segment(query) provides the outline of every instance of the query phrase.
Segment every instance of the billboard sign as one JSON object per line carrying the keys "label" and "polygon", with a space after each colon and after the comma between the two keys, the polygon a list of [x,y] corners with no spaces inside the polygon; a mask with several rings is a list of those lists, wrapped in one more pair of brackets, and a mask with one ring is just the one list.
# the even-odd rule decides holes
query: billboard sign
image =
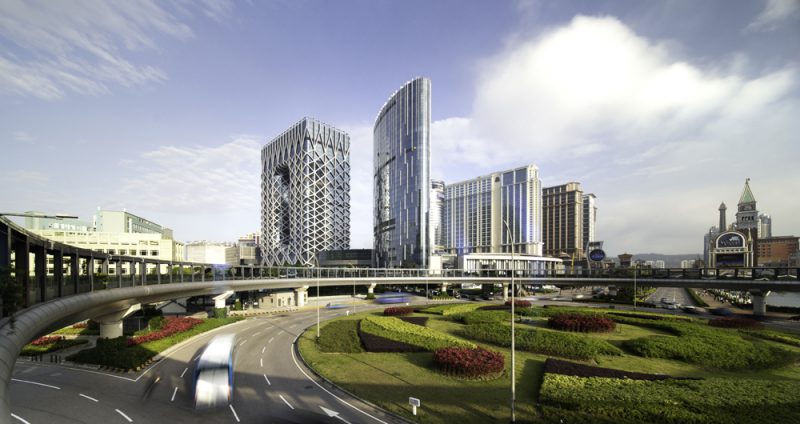
{"label": "billboard sign", "polygon": [[601,249],[595,249],[589,252],[589,258],[593,261],[598,262],[604,260],[606,256],[605,252]]}

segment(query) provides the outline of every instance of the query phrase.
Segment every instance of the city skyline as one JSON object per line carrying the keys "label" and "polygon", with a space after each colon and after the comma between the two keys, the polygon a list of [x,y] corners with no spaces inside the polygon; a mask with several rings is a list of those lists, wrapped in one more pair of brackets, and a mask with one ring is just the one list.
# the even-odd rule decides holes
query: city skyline
{"label": "city skyline", "polygon": [[[597,236],[610,254],[627,252],[699,253],[702,247],[699,235],[716,223],[715,209],[722,200],[738,198],[744,179],[750,177],[761,210],[773,218],[775,235],[800,233],[799,201],[787,188],[800,186],[792,161],[800,152],[792,137],[800,127],[800,67],[795,56],[800,29],[797,2],[668,2],[657,4],[598,2],[476,2],[466,7],[447,1],[424,3],[430,12],[418,17],[405,3],[375,2],[278,2],[255,5],[208,1],[186,8],[145,2],[128,4],[59,4],[11,1],[0,4],[0,100],[0,138],[7,164],[0,175],[4,189],[0,209],[11,211],[36,210],[77,214],[86,220],[96,208],[127,210],[172,228],[178,240],[234,240],[259,228],[260,148],[301,116],[314,116],[351,134],[352,248],[372,247],[372,126],[377,112],[391,91],[420,75],[432,80],[431,178],[451,183],[536,162],[545,187],[578,180],[586,193],[598,195]],[[305,33],[292,32],[290,22],[304,21]],[[386,33],[386,22],[404,24],[394,33]],[[334,37],[329,28],[337,19],[341,22]]]}

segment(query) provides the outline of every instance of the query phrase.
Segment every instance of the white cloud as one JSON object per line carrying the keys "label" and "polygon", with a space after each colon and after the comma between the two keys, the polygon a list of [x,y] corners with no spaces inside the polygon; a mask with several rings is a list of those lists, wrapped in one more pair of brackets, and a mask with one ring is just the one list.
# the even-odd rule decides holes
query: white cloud
{"label": "white cloud", "polygon": [[583,183],[584,191],[597,193],[599,203],[598,232],[611,251],[661,251],[666,253],[697,252],[701,247],[702,234],[715,220],[719,201],[736,202],[745,177],[752,177],[760,209],[779,216],[790,234],[800,232],[800,220],[795,212],[800,201],[786,196],[780,187],[800,186],[800,175],[793,160],[800,152],[793,135],[799,133],[798,69],[792,65],[753,77],[742,73],[742,66],[717,65],[710,71],[675,55],[675,45],[644,39],[614,17],[576,17],[567,25],[545,32],[533,40],[519,40],[502,53],[483,62],[471,115],[435,121],[432,130],[432,174],[451,182],[527,163],[537,163],[546,186],[577,180]]}
{"label": "white cloud", "polygon": [[261,143],[252,137],[240,136],[225,144],[215,147],[188,147],[166,146],[142,154],[136,159],[123,161],[123,165],[133,173],[124,180],[121,189],[109,202],[118,206],[131,205],[162,213],[190,215],[209,215],[234,213],[241,210],[260,211],[260,155]]}
{"label": "white cloud", "polygon": [[764,8],[760,14],[746,27],[746,31],[769,31],[774,30],[787,21],[799,15],[800,9],[800,0],[766,0]]}
{"label": "white cloud", "polygon": [[13,139],[17,142],[26,144],[30,144],[36,141],[36,137],[32,135],[25,131],[15,131],[12,135]]}
{"label": "white cloud", "polygon": [[[108,92],[110,83],[127,87],[140,86],[148,83],[164,81],[167,77],[163,70],[150,65],[133,63],[126,57],[129,53],[146,49],[158,49],[159,36],[167,36],[181,41],[193,37],[192,29],[180,19],[192,14],[179,3],[170,4],[149,0],[139,0],[99,2],[95,1],[37,1],[5,0],[0,3],[0,39],[6,39],[16,50],[6,49],[0,56],[0,91],[16,95],[33,96],[48,100],[60,99],[70,93],[96,95]],[[232,7],[229,1],[208,0],[192,6],[201,13],[216,20],[224,19]]]}

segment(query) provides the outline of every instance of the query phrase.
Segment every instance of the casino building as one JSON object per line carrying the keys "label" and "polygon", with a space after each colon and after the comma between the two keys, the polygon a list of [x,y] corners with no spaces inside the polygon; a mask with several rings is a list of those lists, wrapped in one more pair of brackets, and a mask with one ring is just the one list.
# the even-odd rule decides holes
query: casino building
{"label": "casino building", "polygon": [[736,221],[730,227],[726,225],[726,206],[723,202],[719,208],[719,225],[717,231],[712,231],[707,238],[708,266],[712,268],[741,267],[757,267],[757,252],[759,221],[759,215],[756,205],[756,201],[750,188],[748,178],[739,201],[736,216]]}

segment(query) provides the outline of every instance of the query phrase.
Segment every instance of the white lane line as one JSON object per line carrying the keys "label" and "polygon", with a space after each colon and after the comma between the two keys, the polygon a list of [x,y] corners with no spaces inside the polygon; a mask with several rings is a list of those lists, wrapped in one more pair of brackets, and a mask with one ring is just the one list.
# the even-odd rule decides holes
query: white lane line
{"label": "white lane line", "polygon": [[25,424],[31,424],[31,423],[20,417],[15,414],[11,413],[11,416],[16,419]]}
{"label": "white lane line", "polygon": [[118,409],[116,409],[114,410],[129,422],[133,422],[134,421],[130,418],[123,412]]}
{"label": "white lane line", "polygon": [[201,355],[197,355],[197,356],[193,358],[193,361],[195,361],[199,360],[200,356]]}
{"label": "white lane line", "polygon": [[188,369],[188,367],[184,369],[179,378],[183,378]]}
{"label": "white lane line", "polygon": [[79,396],[83,397],[94,402],[99,402],[98,400],[94,398],[81,393],[79,393]]}
{"label": "white lane line", "polygon": [[264,354],[266,347],[265,345],[262,349],[261,354]]}
{"label": "white lane line", "polygon": [[285,332],[282,330],[278,332],[278,335],[281,335]]}
{"label": "white lane line", "polygon": [[270,343],[274,340],[274,336],[272,339],[271,337],[268,341],[268,343]]}
{"label": "white lane line", "polygon": [[259,332],[256,332],[252,335],[255,337],[261,334],[261,331],[257,331]]}
{"label": "white lane line", "polygon": [[270,384],[271,386],[271,383],[267,376],[265,375],[267,374],[263,374],[263,375],[265,379],[269,386]]}
{"label": "white lane line", "polygon": [[326,389],[313,379],[302,369],[298,363],[294,353],[294,344],[297,340],[296,337],[293,344],[289,346],[291,355],[294,362],[299,371],[304,375],[318,387],[342,403],[371,418],[383,424],[388,424],[388,423],[378,418],[373,416],[366,412],[347,402]]}
{"label": "white lane line", "polygon": [[31,381],[12,378],[11,381],[36,385],[54,389],[59,390],[60,390],[60,387],[50,385]]}
{"label": "white lane line", "polygon": [[263,358],[260,358],[260,367],[263,367]]}
{"label": "white lane line", "polygon": [[229,404],[230,409],[232,412],[237,422],[240,422],[240,420],[232,404]]}
{"label": "white lane line", "polygon": [[179,387],[175,387],[174,390],[174,391],[171,398],[171,403],[175,399],[178,388]]}
{"label": "white lane line", "polygon": [[283,400],[285,404],[291,408],[293,411],[295,408],[281,395],[278,396]]}
{"label": "white lane line", "polygon": [[247,339],[243,340],[239,345],[239,346],[243,346],[247,341]]}

